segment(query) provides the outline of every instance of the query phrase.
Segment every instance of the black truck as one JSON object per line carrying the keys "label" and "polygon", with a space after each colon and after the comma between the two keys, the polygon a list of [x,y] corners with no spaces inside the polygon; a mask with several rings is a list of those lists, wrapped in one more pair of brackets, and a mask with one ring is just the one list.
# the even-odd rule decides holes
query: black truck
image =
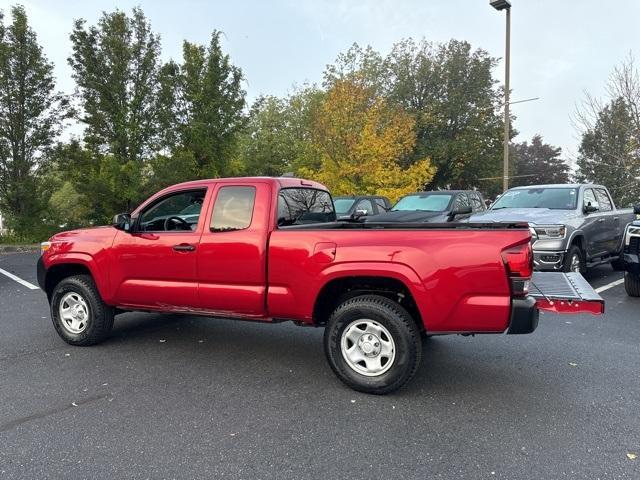
{"label": "black truck", "polygon": [[[629,296],[640,297],[640,219],[632,222],[627,226],[624,237],[624,244],[622,258],[625,272],[624,277],[624,283],[626,292]],[[634,207],[634,213],[640,216],[640,203]]]}

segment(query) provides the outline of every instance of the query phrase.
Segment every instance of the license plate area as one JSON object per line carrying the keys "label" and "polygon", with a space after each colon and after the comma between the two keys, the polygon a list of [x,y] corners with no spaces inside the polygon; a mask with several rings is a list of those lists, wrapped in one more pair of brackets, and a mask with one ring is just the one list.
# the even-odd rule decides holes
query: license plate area
{"label": "license plate area", "polygon": [[579,273],[541,272],[534,272],[530,285],[529,294],[536,299],[537,307],[541,310],[564,314],[590,313],[596,315],[604,314],[604,300]]}

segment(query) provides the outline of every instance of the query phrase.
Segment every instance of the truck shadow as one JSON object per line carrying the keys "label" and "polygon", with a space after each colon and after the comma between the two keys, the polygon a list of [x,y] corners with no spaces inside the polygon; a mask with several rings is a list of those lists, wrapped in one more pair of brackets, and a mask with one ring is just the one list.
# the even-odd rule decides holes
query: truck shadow
{"label": "truck shadow", "polygon": [[[143,314],[128,314],[118,317],[112,337],[104,346],[154,355],[159,349],[174,363],[187,366],[194,375],[214,376],[219,375],[236,377],[249,388],[257,381],[262,388],[277,390],[292,389],[332,391],[339,395],[355,395],[352,391],[341,384],[333,374],[325,359],[322,344],[323,328],[300,328],[288,323],[274,325],[190,316]],[[527,399],[529,403],[537,398],[541,403],[550,401],[550,395],[560,401],[564,394],[562,385],[555,381],[552,373],[533,365],[517,345],[506,345],[503,337],[491,340],[485,338],[465,339],[458,337],[435,337],[424,342],[422,363],[414,379],[392,397],[408,399],[418,397],[433,396],[454,401],[470,395],[495,399],[498,394]],[[487,347],[487,341],[491,341],[492,348]],[[203,377],[195,381],[206,381]],[[162,362],[162,356],[155,361]],[[273,380],[265,383],[265,378]]]}

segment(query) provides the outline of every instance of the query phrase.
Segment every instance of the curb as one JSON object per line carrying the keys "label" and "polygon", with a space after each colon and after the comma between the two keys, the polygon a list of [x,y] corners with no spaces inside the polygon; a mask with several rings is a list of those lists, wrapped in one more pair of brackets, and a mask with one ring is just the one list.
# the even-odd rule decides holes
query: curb
{"label": "curb", "polygon": [[40,246],[36,244],[30,245],[4,245],[0,244],[0,253],[16,253],[35,252],[39,252]]}

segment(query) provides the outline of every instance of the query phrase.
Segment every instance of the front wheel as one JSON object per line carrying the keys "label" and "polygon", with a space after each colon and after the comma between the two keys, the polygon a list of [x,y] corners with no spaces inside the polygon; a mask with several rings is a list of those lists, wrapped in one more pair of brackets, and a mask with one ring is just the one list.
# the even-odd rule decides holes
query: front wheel
{"label": "front wheel", "polygon": [[384,394],[397,390],[405,384],[416,374],[421,358],[421,336],[417,325],[406,310],[393,301],[379,295],[364,295],[349,299],[337,307],[329,319],[324,336],[325,353],[330,366],[339,379],[351,388],[365,393]]}
{"label": "front wheel", "polygon": [[586,272],[586,268],[584,256],[582,250],[578,246],[574,245],[568,250],[564,260],[563,272],[569,272],[584,273]]}
{"label": "front wheel", "polygon": [[640,275],[635,275],[629,272],[625,272],[624,279],[624,284],[626,293],[630,296],[636,297],[640,297]]}
{"label": "front wheel", "polygon": [[54,326],[60,337],[66,342],[72,345],[81,346],[93,345],[101,342],[109,336],[113,325],[114,317],[114,309],[103,302],[90,275],[76,275],[61,280],[54,289],[51,296],[51,315]]}

